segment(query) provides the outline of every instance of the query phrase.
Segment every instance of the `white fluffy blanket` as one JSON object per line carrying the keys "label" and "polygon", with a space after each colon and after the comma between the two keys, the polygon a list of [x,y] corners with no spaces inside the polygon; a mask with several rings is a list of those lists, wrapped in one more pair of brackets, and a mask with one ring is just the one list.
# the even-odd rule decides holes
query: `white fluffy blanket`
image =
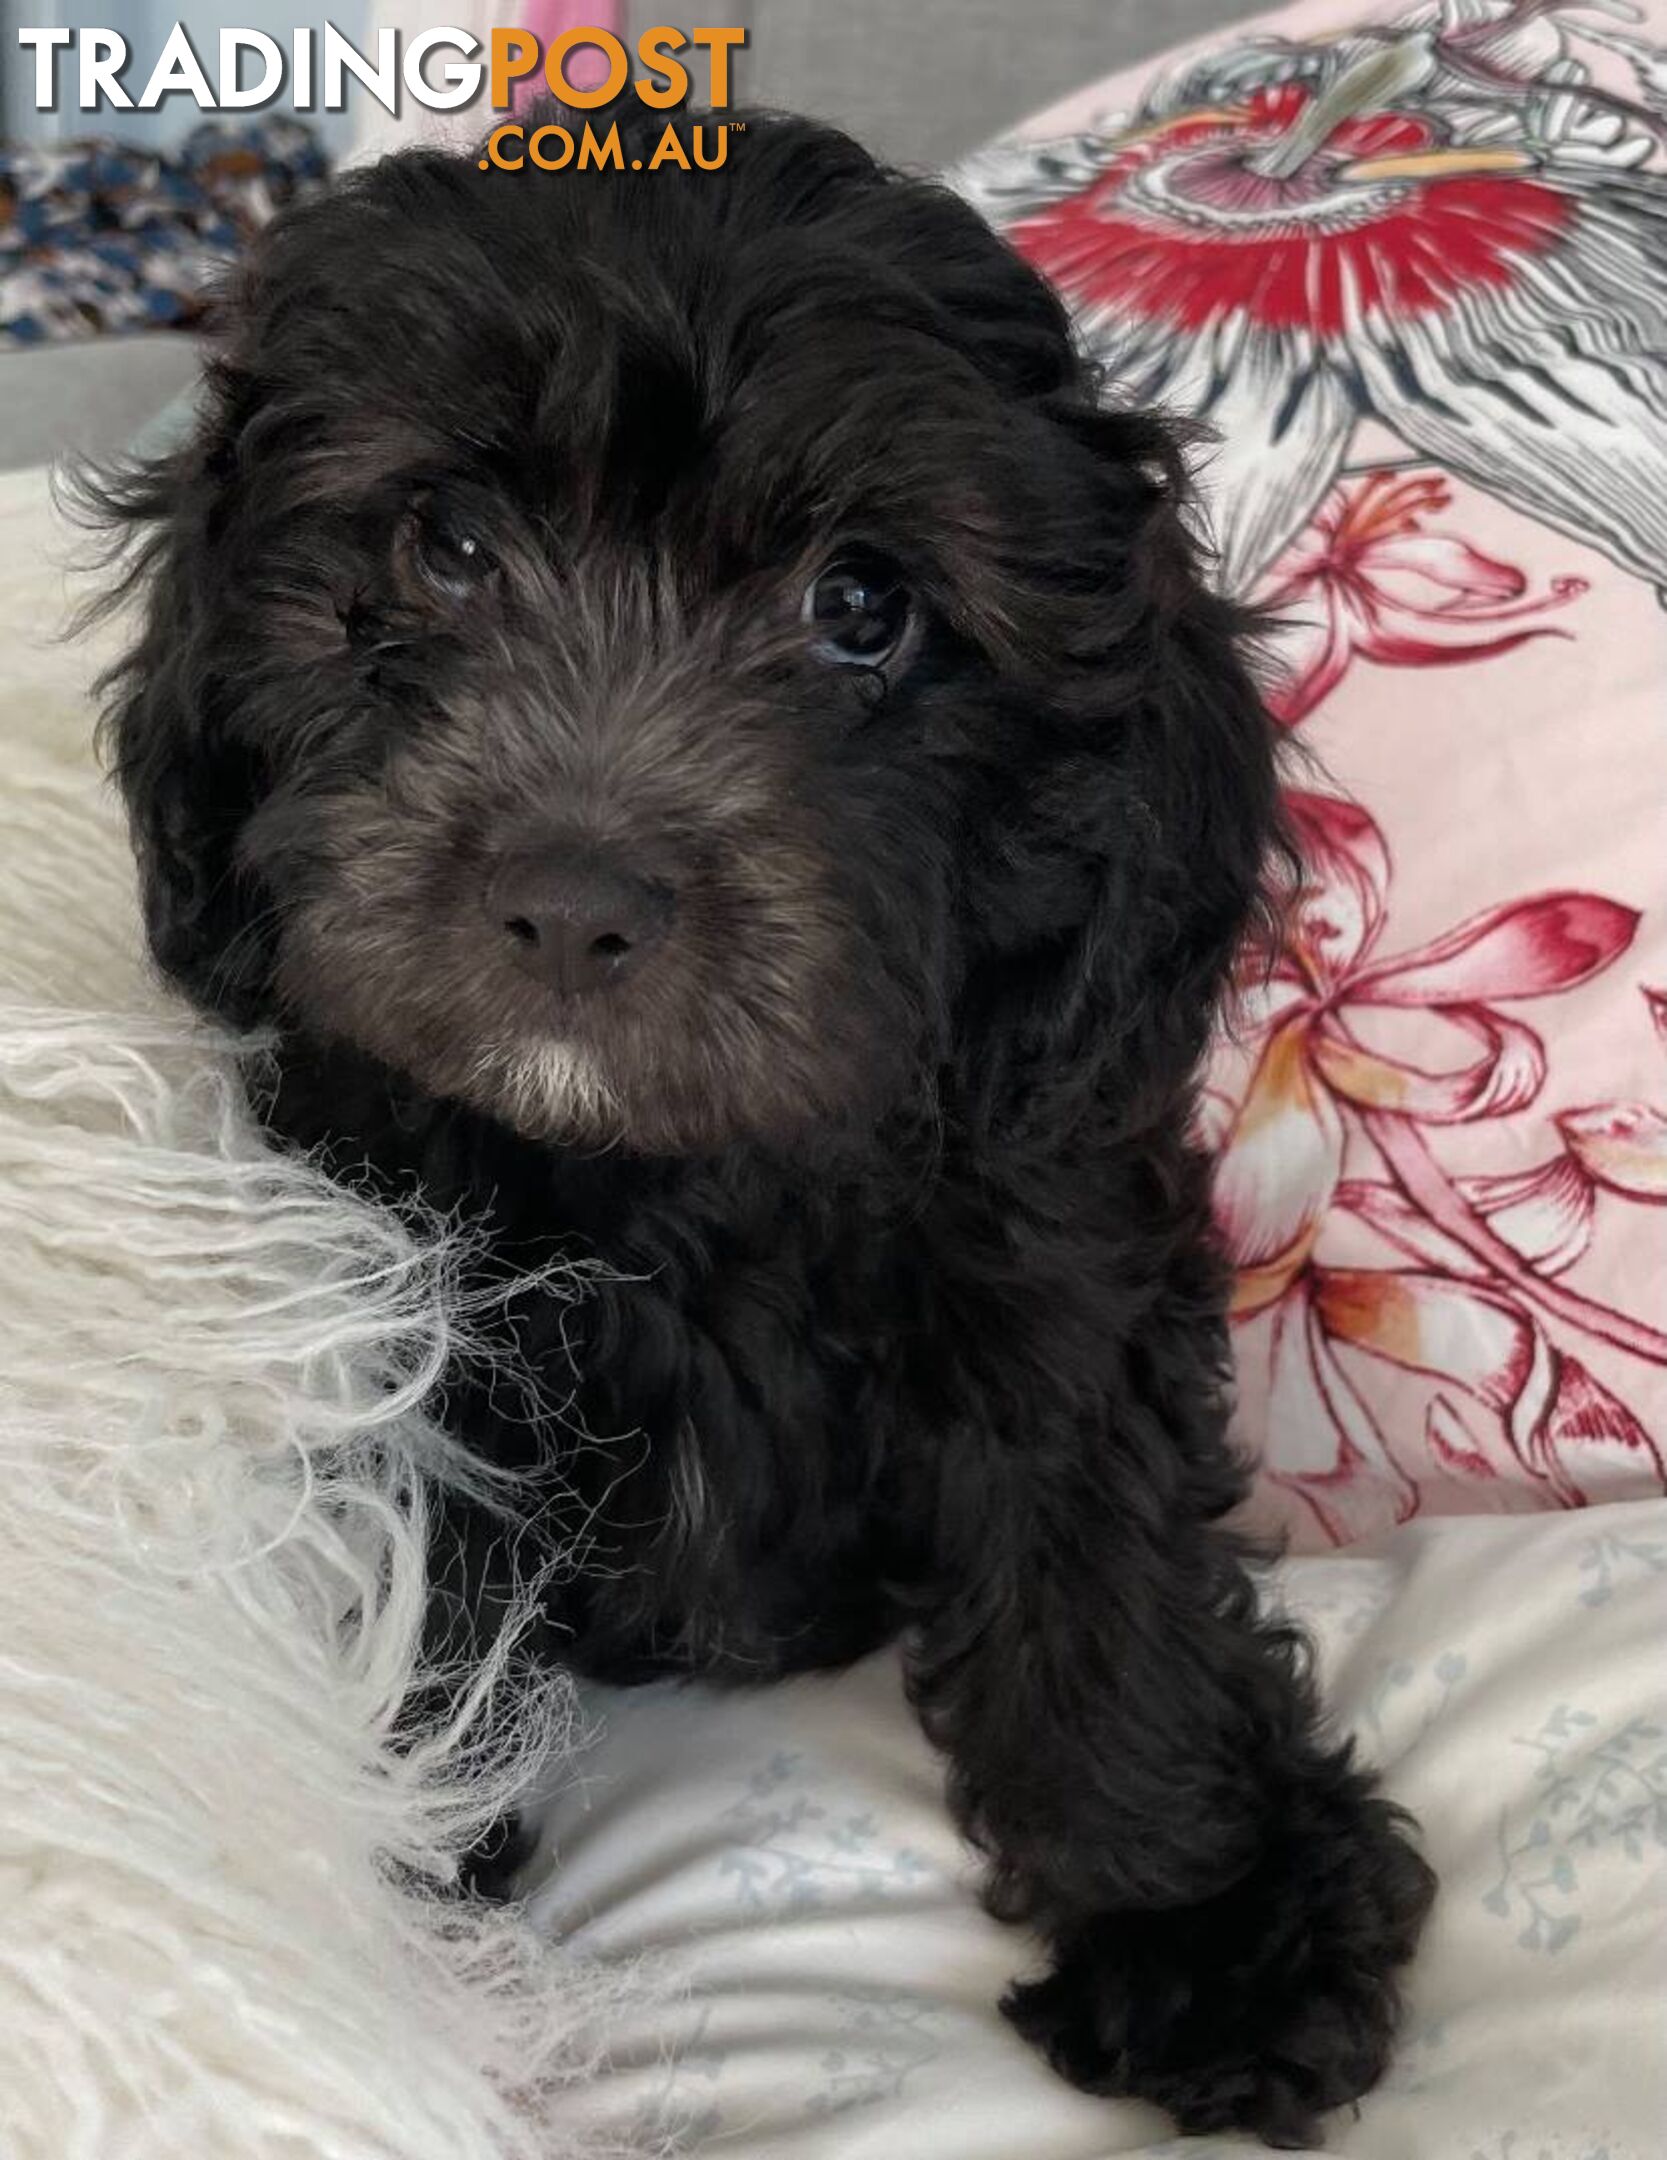
{"label": "white fluffy blanket", "polygon": [[415,1670],[423,1585],[422,1392],[447,1344],[449,1252],[264,1149],[242,1108],[228,1044],[196,1026],[150,985],[138,955],[125,839],[88,762],[82,657],[38,641],[58,619],[43,483],[33,476],[0,483],[0,635],[13,662],[0,705],[0,1652],[0,2155],[20,2160],[565,2160],[581,2146],[563,2122],[601,1984],[514,1919],[465,1908],[441,1894],[456,1857],[534,1756],[558,1744],[564,1695],[462,1703],[452,1730],[414,1751],[394,1745],[395,1712]]}

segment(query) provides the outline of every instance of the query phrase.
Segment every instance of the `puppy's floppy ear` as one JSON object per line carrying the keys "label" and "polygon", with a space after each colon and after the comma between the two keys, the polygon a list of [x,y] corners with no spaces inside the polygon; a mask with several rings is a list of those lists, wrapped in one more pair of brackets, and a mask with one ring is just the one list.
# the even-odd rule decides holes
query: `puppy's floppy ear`
{"label": "puppy's floppy ear", "polygon": [[210,636],[226,562],[216,539],[217,508],[232,479],[241,388],[231,369],[211,367],[200,416],[188,441],[165,455],[100,473],[83,472],[74,484],[80,510],[107,533],[122,575],[95,613],[131,602],[139,609],[138,635],[101,680],[101,746],[126,802],[138,862],[147,935],[156,963],[206,1010],[244,1024],[258,1016],[265,970],[260,938],[251,934],[252,899],[240,886],[234,855],[236,837],[253,799],[248,752],[230,739],[223,724],[227,661]]}
{"label": "puppy's floppy ear", "polygon": [[1002,845],[1012,899],[978,1055],[984,1102],[995,1117],[1069,1117],[1072,1100],[1111,1099],[1131,1124],[1173,1122],[1174,1106],[1200,1062],[1245,933],[1273,909],[1289,857],[1279,810],[1277,734],[1245,662],[1251,618],[1210,589],[1185,473],[1183,432],[1151,416],[1099,409],[1085,383],[1048,400],[1047,415],[1081,486],[1056,491],[1070,506],[1046,536],[1046,611],[1059,636],[1046,684],[1048,750],[1014,808]]}

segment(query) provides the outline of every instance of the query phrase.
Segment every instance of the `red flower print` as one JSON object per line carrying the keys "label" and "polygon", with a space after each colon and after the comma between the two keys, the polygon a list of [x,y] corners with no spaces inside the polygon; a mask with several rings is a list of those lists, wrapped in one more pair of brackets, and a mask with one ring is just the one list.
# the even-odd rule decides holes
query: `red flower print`
{"label": "red flower print", "polygon": [[1633,1103],[1564,1112],[1555,1121],[1571,1153],[1595,1182],[1631,1198],[1667,1203],[1667,1114],[1652,1106]]}
{"label": "red flower print", "polygon": [[[1595,1211],[1592,1183],[1580,1165],[1566,1153],[1534,1168],[1501,1176],[1460,1177],[1454,1180],[1455,1191],[1476,1216],[1542,1275],[1559,1276],[1583,1256],[1590,1245]],[[1435,1227],[1394,1182],[1368,1179],[1345,1180],[1336,1191],[1336,1207],[1367,1226],[1408,1259],[1452,1277],[1487,1281],[1493,1271],[1463,1243]]]}
{"label": "red flower print", "polygon": [[1282,723],[1295,725],[1316,708],[1357,658],[1383,665],[1430,666],[1473,660],[1510,651],[1530,638],[1568,633],[1522,619],[1576,599],[1589,588],[1581,577],[1559,577],[1544,596],[1530,597],[1524,573],[1445,533],[1426,531],[1425,520],[1449,507],[1450,488],[1439,475],[1380,471],[1338,487],[1277,567],[1262,601],[1286,622],[1278,653],[1284,671],[1269,693],[1270,706]]}
{"label": "red flower print", "polygon": [[1522,260],[1551,252],[1570,221],[1571,206],[1562,195],[1526,176],[1529,160],[1511,147],[1449,148],[1428,118],[1405,112],[1360,112],[1370,93],[1346,80],[1325,94],[1295,81],[1267,85],[1227,109],[1185,111],[1127,138],[1094,186],[1014,224],[1014,243],[1075,298],[1135,312],[1187,334],[1241,311],[1262,328],[1334,336],[1365,312],[1388,306],[1411,317],[1445,312],[1466,288],[1508,285]]}
{"label": "red flower print", "polygon": [[[1667,1116],[1659,1107],[1637,1103],[1613,1103],[1563,1112],[1555,1121],[1571,1157],[1592,1181],[1630,1199],[1667,1203]],[[1641,990],[1657,1036],[1667,1048],[1667,993],[1645,986]]]}
{"label": "red flower print", "polygon": [[[1224,46],[1156,79],[1138,110],[1073,135],[997,146],[960,169],[958,182],[1065,294],[1093,358],[1120,400],[1193,414],[1216,432],[1204,477],[1223,586],[1248,594],[1317,513],[1363,420],[1381,424],[1426,461],[1601,549],[1635,574],[1659,583],[1667,556],[1667,419],[1659,329],[1667,248],[1667,191],[1637,175],[1664,133],[1645,101],[1616,96],[1568,49],[1577,32],[1525,0],[1526,43],[1497,11],[1484,24],[1470,0],[1434,0],[1410,13],[1313,40],[1268,34]],[[1478,566],[1462,563],[1458,583],[1472,589]]]}
{"label": "red flower print", "polygon": [[[1390,958],[1373,957],[1383,925],[1388,863],[1381,837],[1363,809],[1336,799],[1293,792],[1287,806],[1306,865],[1306,877],[1276,955],[1247,955],[1247,972],[1261,977],[1261,1050],[1217,1163],[1216,1206],[1240,1270],[1234,1309],[1249,1312],[1281,1295],[1307,1256],[1341,1179],[1344,1148],[1343,1106],[1436,1124],[1507,1114],[1535,1099],[1545,1074],[1540,1037],[1494,1004],[1566,990],[1608,965],[1631,942],[1636,913],[1591,894],[1546,894],[1488,911],[1419,949]],[[1441,1071],[1415,1065],[1363,1040],[1360,1025],[1372,1009],[1423,1008],[1439,1015],[1457,1048],[1454,1061]]]}
{"label": "red flower print", "polygon": [[[1667,130],[1656,94],[1663,56],[1651,38],[1591,33],[1586,12],[1545,0],[1421,0],[1310,36],[1269,27],[1181,57],[1118,111],[1076,105],[1050,136],[1012,136],[960,166],[954,183],[1057,284],[1109,402],[1200,421],[1196,506],[1221,591],[1260,603],[1281,624],[1268,700],[1281,722],[1346,721],[1351,670],[1479,663],[1576,628],[1584,578],[1541,575],[1455,515],[1461,486],[1593,549],[1654,589],[1667,577]],[[1667,1323],[1634,1273],[1603,1289],[1614,1255],[1647,1252],[1648,1206],[1667,1204],[1667,1099],[1607,1100],[1569,1089],[1533,1000],[1569,999],[1558,1020],[1586,1022],[1639,934],[1634,890],[1477,891],[1441,936],[1391,930],[1389,849],[1364,809],[1307,793],[1291,804],[1308,873],[1276,943],[1246,955],[1237,1028],[1220,1046],[1198,1125],[1217,1160],[1216,1213],[1236,1274],[1231,1323],[1246,1431],[1268,1435],[1264,1481],[1342,1540],[1425,1506],[1564,1506],[1667,1483],[1660,1454],[1626,1400],[1628,1359],[1667,1368]],[[1361,745],[1357,729],[1339,763],[1362,782],[1393,744]],[[1533,784],[1532,751],[1515,745],[1509,788]],[[1648,1007],[1667,1043],[1667,988]]]}
{"label": "red flower print", "polygon": [[[1645,1357],[1667,1363],[1667,1337],[1625,1314],[1592,1304],[1558,1280],[1584,1253],[1592,1231],[1594,1177],[1633,1192],[1643,1174],[1635,1149],[1657,1129],[1636,1113],[1576,1113],[1564,1125],[1567,1153],[1507,1176],[1449,1178],[1430,1149],[1430,1128],[1514,1114],[1538,1097],[1547,1069],[1541,1037],[1499,1005],[1567,991],[1611,965],[1634,937],[1636,913],[1594,894],[1548,893],[1490,909],[1412,951],[1382,956],[1389,863],[1381,835],[1364,810],[1336,799],[1297,793],[1288,804],[1307,872],[1277,952],[1247,955],[1247,1025],[1237,1084],[1225,1073],[1206,1104],[1205,1135],[1217,1150],[1216,1215],[1236,1270],[1233,1313],[1240,1372],[1254,1371],[1281,1454],[1270,1475],[1301,1497],[1331,1536],[1345,1540],[1414,1510],[1431,1478],[1495,1485],[1504,1500],[1537,1491],[1548,1505],[1577,1504],[1617,1476],[1667,1483],[1660,1457],[1632,1411],[1547,1331],[1550,1318]],[[1422,1451],[1408,1457],[1404,1420],[1379,1419],[1364,1379],[1372,1364],[1434,1383],[1423,1414]],[[1456,1055],[1442,1066],[1411,1062],[1369,1039],[1381,1016],[1416,1010],[1453,1040]],[[1351,1222],[1406,1264],[1364,1265],[1328,1257],[1324,1243]],[[1350,1138],[1375,1151],[1383,1176],[1344,1177]]]}

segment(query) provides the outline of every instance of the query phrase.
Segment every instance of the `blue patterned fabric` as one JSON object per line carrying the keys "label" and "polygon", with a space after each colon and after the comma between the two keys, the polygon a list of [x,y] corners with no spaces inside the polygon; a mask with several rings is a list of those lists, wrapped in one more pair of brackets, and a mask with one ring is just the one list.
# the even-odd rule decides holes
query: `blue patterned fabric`
{"label": "blue patterned fabric", "polygon": [[0,148],[0,343],[31,345],[103,332],[193,324],[203,313],[216,276],[276,210],[325,184],[328,163],[311,130],[290,119],[267,119],[236,126],[211,121],[194,130],[176,152],[165,153],[106,140]]}

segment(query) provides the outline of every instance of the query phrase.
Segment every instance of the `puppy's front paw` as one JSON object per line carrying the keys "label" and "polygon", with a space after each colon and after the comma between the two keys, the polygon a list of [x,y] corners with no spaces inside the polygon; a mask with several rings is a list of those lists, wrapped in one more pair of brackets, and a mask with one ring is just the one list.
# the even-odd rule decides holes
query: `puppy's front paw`
{"label": "puppy's front paw", "polygon": [[1070,2082],[1092,2092],[1145,2098],[1168,2110],[1186,2132],[1245,2129],[1278,2148],[1318,2144],[1318,2117],[1368,2091],[1387,2066],[1399,2013],[1397,1970],[1411,1958],[1435,1889],[1434,1875],[1406,1838],[1404,1817],[1358,1785],[1298,1838],[1285,1839],[1235,1888],[1194,1908],[1095,1917],[1063,1937],[1049,1976],[1013,1990],[1002,2007]]}

